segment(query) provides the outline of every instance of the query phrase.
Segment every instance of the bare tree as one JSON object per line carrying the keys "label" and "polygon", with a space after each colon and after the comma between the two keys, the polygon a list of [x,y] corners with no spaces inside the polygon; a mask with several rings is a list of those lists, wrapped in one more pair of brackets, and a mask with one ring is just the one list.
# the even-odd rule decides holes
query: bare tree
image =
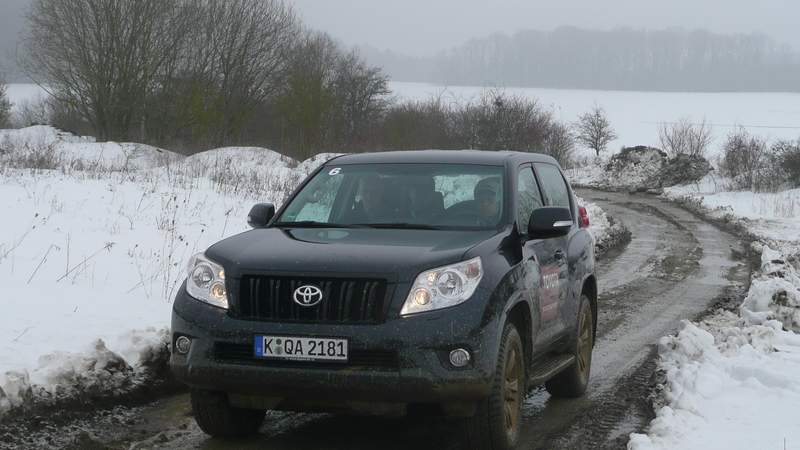
{"label": "bare tree", "polygon": [[358,145],[364,142],[366,133],[371,126],[383,113],[387,106],[387,97],[390,91],[387,85],[389,79],[380,68],[368,66],[359,56],[356,50],[340,57],[334,82],[334,91],[337,101],[337,117],[336,126],[339,144],[345,146]]}
{"label": "bare tree", "polygon": [[217,144],[222,144],[235,138],[260,104],[278,93],[288,69],[292,49],[300,31],[299,22],[291,7],[281,0],[199,0],[193,4],[198,8],[199,22],[190,41],[191,52],[188,58],[191,76],[206,82],[211,106],[218,118],[219,125],[216,137]]}
{"label": "bare tree", "polygon": [[327,34],[308,32],[296,44],[291,57],[284,90],[276,102],[280,123],[281,147],[289,150],[292,155],[303,159],[313,156],[313,152],[324,147],[332,134],[331,127],[335,97],[333,86],[339,51],[337,44]]}
{"label": "bare tree", "polygon": [[681,118],[678,122],[671,124],[664,123],[659,128],[659,139],[663,150],[673,157],[680,155],[697,156],[703,157],[712,140],[712,129],[711,125],[707,123],[705,119],[701,122],[696,124],[692,123],[688,118]]}
{"label": "bare tree", "polygon": [[1,75],[0,77],[0,128],[9,127],[11,120],[11,104],[7,96],[7,87]]}
{"label": "bare tree", "polygon": [[773,144],[771,151],[776,157],[779,163],[780,169],[785,175],[786,181],[790,182],[792,186],[800,186],[800,139],[793,141],[782,140]]}
{"label": "bare tree", "polygon": [[157,75],[166,63],[176,58],[183,41],[182,36],[187,27],[179,0],[33,0],[28,17],[29,31],[24,43],[26,51],[23,66],[35,81],[57,99],[77,111],[97,131],[99,139],[126,139],[145,108],[146,100],[158,86]]}
{"label": "bare tree", "polygon": [[575,136],[579,143],[595,151],[597,156],[606,149],[607,145],[618,137],[606,117],[605,110],[596,104],[591,111],[580,115],[575,127],[577,132]]}

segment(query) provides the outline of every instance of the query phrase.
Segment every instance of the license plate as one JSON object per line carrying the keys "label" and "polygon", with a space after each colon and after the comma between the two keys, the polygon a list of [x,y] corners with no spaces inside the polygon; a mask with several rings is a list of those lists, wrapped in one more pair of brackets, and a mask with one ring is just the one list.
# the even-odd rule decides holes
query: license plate
{"label": "license plate", "polygon": [[254,341],[256,357],[274,359],[310,361],[331,361],[348,362],[348,343],[347,339],[302,337],[292,336],[278,336],[256,335]]}

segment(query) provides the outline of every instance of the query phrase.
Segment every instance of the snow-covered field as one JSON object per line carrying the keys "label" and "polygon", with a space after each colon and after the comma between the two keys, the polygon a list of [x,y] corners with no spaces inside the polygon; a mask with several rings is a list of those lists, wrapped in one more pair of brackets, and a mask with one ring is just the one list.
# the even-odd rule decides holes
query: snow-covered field
{"label": "snow-covered field", "polygon": [[[333,155],[323,154],[301,163],[264,148],[223,148],[185,157],[148,146],[106,143],[59,133],[48,127],[33,127],[20,130],[0,130],[0,167],[0,210],[7,212],[0,222],[0,275],[5,293],[0,302],[0,415],[11,407],[54,398],[69,398],[87,391],[106,394],[132,387],[147,380],[140,376],[166,349],[172,299],[183,280],[188,257],[220,239],[248,229],[245,218],[252,203],[269,201],[280,204],[289,191],[308,173]],[[52,149],[55,167],[50,170],[18,169],[9,153],[39,152],[41,148]],[[600,207],[587,203],[592,222],[592,231],[599,243],[607,242],[616,230]]]}
{"label": "snow-covered field", "polygon": [[27,401],[74,395],[92,385],[107,392],[136,383],[136,376],[165,346],[173,294],[184,278],[187,258],[218,240],[246,229],[246,211],[258,200],[280,203],[293,185],[324,159],[325,155],[301,164],[265,149],[226,148],[185,158],[159,149],[133,144],[100,143],[57,133],[50,127],[34,127],[21,130],[0,130],[0,148],[13,148],[17,154],[52,147],[58,167],[53,170],[16,169],[0,151],[0,207],[6,213],[0,224],[0,276],[6,293],[0,303],[0,411]]}
{"label": "snow-covered field", "polygon": [[775,193],[765,192],[756,193],[751,191],[732,191],[726,188],[730,182],[711,173],[698,183],[672,187],[664,189],[664,196],[674,200],[688,200],[694,202],[707,209],[710,215],[719,218],[727,218],[742,222],[752,232],[759,237],[776,241],[800,241],[800,188],[781,191]]}
{"label": "snow-covered field", "polygon": [[721,310],[699,323],[685,322],[677,336],[663,337],[659,344],[660,368],[665,371],[664,404],[658,411],[646,434],[632,434],[628,447],[635,450],[658,449],[705,449],[714,448],[737,449],[800,449],[800,426],[796,415],[800,401],[800,324],[800,189],[774,193],[729,192],[724,189],[725,183],[710,176],[696,184],[665,189],[667,198],[692,201],[710,216],[738,222],[756,238],[751,251],[761,255],[760,269],[753,275],[749,291],[737,314]]}
{"label": "snow-covered field", "polygon": [[[800,93],[673,93],[621,91],[578,90],[506,87],[505,93],[537,98],[543,106],[554,111],[557,118],[570,122],[576,120],[579,114],[586,112],[596,104],[604,108],[619,137],[609,145],[610,152],[616,152],[623,146],[645,145],[658,147],[658,129],[660,124],[674,122],[685,116],[697,122],[705,119],[714,127],[712,152],[720,147],[725,136],[737,126],[744,126],[752,133],[770,139],[796,139],[800,134]],[[421,83],[391,82],[390,87],[395,95],[403,99],[424,99],[441,95],[444,102],[462,102],[477,98],[484,88],[472,86],[443,86]]]}

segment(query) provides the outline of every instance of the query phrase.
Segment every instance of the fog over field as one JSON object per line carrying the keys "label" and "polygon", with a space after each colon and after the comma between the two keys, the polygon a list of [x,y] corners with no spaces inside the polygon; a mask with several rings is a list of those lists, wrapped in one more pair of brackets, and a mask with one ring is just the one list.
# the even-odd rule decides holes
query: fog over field
{"label": "fog over field", "polygon": [[322,2],[318,0],[294,0],[294,4],[310,26],[326,31],[352,45],[368,45],[380,49],[387,49],[414,56],[433,55],[437,52],[456,46],[472,38],[483,37],[497,32],[509,34],[526,29],[550,30],[562,25],[605,30],[621,27],[644,29],[658,29],[675,27],[708,29],[718,33],[763,33],[775,39],[800,48],[800,35],[796,31],[796,18],[800,12],[800,3],[782,0],[768,0],[756,2],[748,0],[676,0],[668,2],[645,2],[634,0],[609,0],[601,2],[590,0],[566,0],[558,2],[548,2],[521,0],[505,0],[494,2],[479,0],[406,0],[401,2],[390,0],[356,0],[332,2]]}

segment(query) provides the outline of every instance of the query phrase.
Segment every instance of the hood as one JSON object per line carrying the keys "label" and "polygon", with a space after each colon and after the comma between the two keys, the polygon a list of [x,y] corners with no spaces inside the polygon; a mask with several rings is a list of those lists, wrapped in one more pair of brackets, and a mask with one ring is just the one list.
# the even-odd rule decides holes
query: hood
{"label": "hood", "polygon": [[221,241],[208,249],[205,255],[224,266],[227,275],[236,278],[246,273],[277,273],[329,276],[339,276],[351,274],[367,277],[380,277],[392,282],[409,281],[424,270],[460,261],[468,249],[494,235],[498,231],[447,231],[441,230],[304,228],[286,229],[266,228],[248,231]]}

